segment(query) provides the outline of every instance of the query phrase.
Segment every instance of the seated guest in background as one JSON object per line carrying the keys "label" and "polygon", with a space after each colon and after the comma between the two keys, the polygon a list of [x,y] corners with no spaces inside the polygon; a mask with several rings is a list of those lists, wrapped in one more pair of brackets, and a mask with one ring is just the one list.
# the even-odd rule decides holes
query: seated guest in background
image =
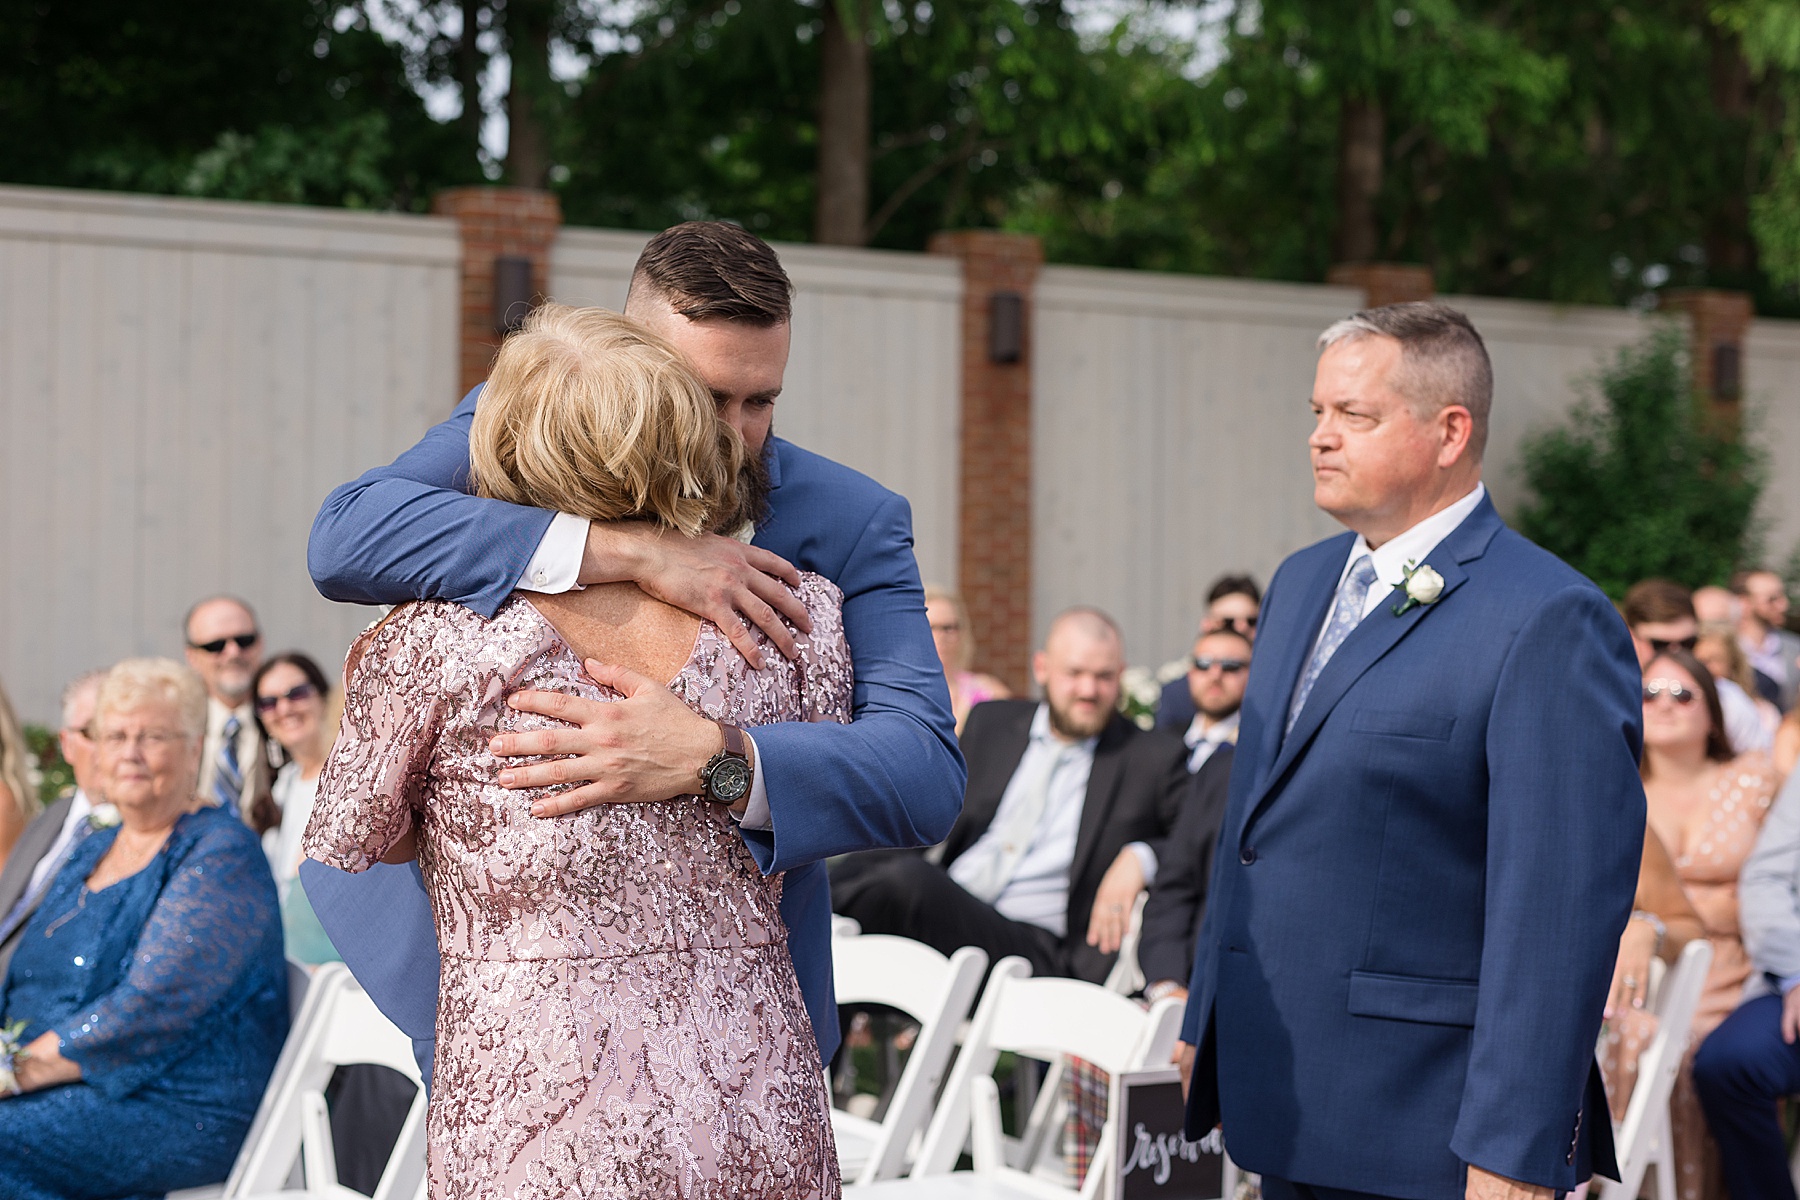
{"label": "seated guest in background", "polygon": [[1226,743],[1209,756],[1192,777],[1165,845],[1143,914],[1138,951],[1139,965],[1146,980],[1145,997],[1153,1003],[1169,995],[1186,999],[1187,982],[1192,973],[1196,939],[1204,913],[1216,845],[1226,805],[1235,747]]}
{"label": "seated guest in background", "polygon": [[1725,1183],[1732,1200],[1795,1200],[1781,1102],[1800,1092],[1800,777],[1790,776],[1769,814],[1739,878],[1740,927],[1753,968],[1742,1004],[1715,1029],[1696,1052],[1693,1065],[1694,1086],[1719,1149]]}
{"label": "seated guest in background", "polygon": [[1196,773],[1221,746],[1235,745],[1238,729],[1238,717],[1247,681],[1253,643],[1233,628],[1203,634],[1196,642],[1185,679],[1196,713],[1181,736],[1188,749],[1187,770]]}
{"label": "seated guest in background", "polygon": [[970,709],[989,700],[1012,698],[1012,693],[1005,683],[990,675],[970,670],[975,646],[965,607],[959,595],[940,586],[928,585],[924,588],[927,613],[936,649],[949,689],[957,732],[960,736]]}
{"label": "seated guest in background", "polygon": [[[1698,626],[1689,589],[1666,579],[1650,579],[1639,582],[1628,590],[1619,608],[1629,628],[1641,667],[1647,664],[1652,655],[1672,647],[1691,654],[1698,643]],[[1719,681],[1716,688],[1724,716],[1724,732],[1737,752],[1770,749],[1771,739],[1750,696],[1733,681]]]}
{"label": "seated guest in background", "polygon": [[1110,969],[1138,891],[1152,881],[1186,781],[1183,744],[1167,734],[1142,732],[1117,712],[1125,657],[1121,634],[1112,619],[1094,609],[1076,607],[1056,617],[1032,666],[1046,701],[994,701],[973,711],[961,742],[970,777],[963,810],[943,846],[942,866],[909,851],[880,851],[843,858],[831,868],[834,910],[858,920],[864,932],[909,936],[947,954],[966,944],[982,947],[993,961],[1015,953],[1030,960],[1034,973],[1102,981]]}
{"label": "seated guest in background", "polygon": [[[1254,642],[1261,600],[1260,589],[1254,579],[1247,575],[1225,575],[1216,580],[1209,590],[1207,611],[1200,623],[1197,638],[1225,630],[1234,631]],[[1187,729],[1195,714],[1195,702],[1184,678],[1177,678],[1165,684],[1157,712],[1157,726],[1179,734]]]}
{"label": "seated guest in background", "polygon": [[1800,695],[1800,636],[1785,629],[1789,603],[1783,579],[1775,572],[1764,568],[1739,573],[1732,581],[1732,590],[1740,601],[1739,638],[1752,669],[1773,683],[1776,694],[1770,697],[1784,712],[1793,708]]}
{"label": "seated guest in background", "polygon": [[1741,619],[1742,603],[1729,589],[1715,585],[1707,585],[1694,590],[1691,598],[1697,620],[1702,626],[1725,624],[1735,628]]}
{"label": "seated guest in background", "polygon": [[1734,626],[1700,622],[1694,655],[1717,681],[1728,681],[1735,684],[1751,699],[1760,720],[1763,734],[1772,744],[1782,720],[1782,711],[1765,693],[1772,692],[1773,688],[1764,686],[1768,680],[1752,669],[1739,641]]}
{"label": "seated guest in background", "polygon": [[89,734],[100,683],[107,672],[94,670],[69,683],[63,692],[59,740],[61,754],[74,771],[75,785],[31,821],[0,874],[0,979],[4,978],[6,967],[21,938],[24,929],[54,877],[78,841],[92,831],[88,819],[93,808],[95,747]]}
{"label": "seated guest in background", "polygon": [[15,844],[37,811],[37,797],[31,786],[29,749],[4,688],[0,686],[0,865],[7,860]]}
{"label": "seated guest in background", "polygon": [[1690,941],[1705,936],[1704,927],[1682,888],[1679,875],[1661,839],[1647,825],[1631,919],[1621,937],[1604,1015],[1600,1063],[1613,1119],[1622,1120],[1636,1081],[1639,1060],[1658,1029],[1658,1018],[1645,1006],[1652,958],[1671,966]]}
{"label": "seated guest in background", "polygon": [[[1712,677],[1686,650],[1671,648],[1653,654],[1644,669],[1644,752],[1642,771],[1647,799],[1648,825],[1667,848],[1683,888],[1713,948],[1713,961],[1691,1027],[1691,1045],[1698,1045],[1736,1006],[1752,968],[1739,936],[1738,876],[1754,845],[1776,790],[1772,762],[1761,751],[1735,755],[1723,729],[1722,711]],[[1720,1196],[1718,1151],[1708,1134],[1693,1087],[1690,1059],[1684,1063],[1671,1104],[1679,1200]]]}
{"label": "seated guest in background", "polygon": [[224,1180],[261,1099],[288,1027],[287,988],[274,886],[255,835],[231,814],[195,795],[206,722],[206,694],[198,678],[169,659],[132,659],[115,666],[99,689],[95,722],[99,794],[117,808],[122,824],[95,832],[77,845],[32,918],[0,989],[0,1020],[27,1023],[15,1064],[17,1092],[0,1100],[0,1146],[5,1147],[5,1191],[10,1200],[137,1197]]}
{"label": "seated guest in background", "polygon": [[320,666],[307,655],[292,650],[266,660],[256,672],[251,687],[259,736],[269,751],[258,759],[259,770],[267,771],[279,761],[271,782],[256,788],[257,806],[250,815],[252,827],[261,831],[280,897],[288,955],[311,965],[339,959],[297,881],[302,839],[311,815],[320,776],[337,734],[335,714],[330,711],[333,693]]}
{"label": "seated guest in background", "polygon": [[216,596],[200,601],[190,611],[185,622],[187,662],[203,681],[208,695],[206,733],[199,786],[200,793],[218,800],[227,809],[247,816],[254,804],[243,797],[245,778],[263,750],[250,700],[250,681],[261,661],[262,641],[255,615],[244,601],[228,596]]}

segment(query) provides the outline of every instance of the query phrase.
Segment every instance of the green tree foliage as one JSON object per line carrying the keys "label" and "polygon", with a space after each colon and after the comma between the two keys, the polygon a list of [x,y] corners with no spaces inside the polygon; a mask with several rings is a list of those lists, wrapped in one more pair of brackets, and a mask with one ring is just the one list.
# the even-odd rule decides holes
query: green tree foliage
{"label": "green tree foliage", "polygon": [[1754,560],[1757,542],[1754,514],[1765,476],[1763,457],[1710,412],[1691,386],[1684,336],[1675,328],[1664,326],[1639,345],[1624,349],[1598,380],[1598,397],[1578,407],[1567,426],[1546,431],[1529,440],[1524,448],[1524,476],[1534,498],[1520,514],[1521,532],[1580,570],[1616,599],[1637,580],[1654,576],[1671,578],[1693,587],[1722,582],[1740,565]]}
{"label": "green tree foliage", "polygon": [[368,207],[424,208],[435,188],[480,176],[453,131],[430,119],[405,74],[401,55],[353,12],[316,0],[84,0],[80,3],[14,2],[0,5],[0,179],[13,182]]}

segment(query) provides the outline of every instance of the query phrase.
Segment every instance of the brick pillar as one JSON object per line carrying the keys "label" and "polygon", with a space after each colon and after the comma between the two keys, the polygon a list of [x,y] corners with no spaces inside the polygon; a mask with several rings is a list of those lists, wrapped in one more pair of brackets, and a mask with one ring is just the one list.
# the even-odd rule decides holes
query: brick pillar
{"label": "brick pillar", "polygon": [[1375,308],[1394,303],[1429,300],[1435,295],[1434,275],[1429,267],[1417,265],[1375,262],[1338,263],[1328,269],[1327,282],[1334,285],[1362,288],[1365,295],[1364,308]]}
{"label": "brick pillar", "polygon": [[1042,245],[1036,237],[987,231],[939,233],[930,240],[930,253],[959,257],[963,271],[959,516],[959,588],[969,613],[977,648],[976,669],[996,675],[1021,694],[1028,692],[1031,643],[1032,562],[1031,318],[1033,289],[1043,261]]}
{"label": "brick pillar", "polygon": [[444,190],[433,198],[432,212],[453,217],[458,221],[462,247],[459,336],[459,383],[463,393],[484,381],[503,336],[496,328],[495,300],[495,260],[504,257],[521,257],[531,262],[532,295],[539,300],[549,289],[549,255],[561,224],[560,204],[553,193],[529,189],[496,187],[469,187]]}
{"label": "brick pillar", "polygon": [[1736,416],[1743,393],[1743,341],[1754,314],[1752,298],[1748,293],[1713,289],[1673,289],[1660,295],[1661,308],[1684,313],[1690,323],[1693,379],[1696,390],[1727,415]]}

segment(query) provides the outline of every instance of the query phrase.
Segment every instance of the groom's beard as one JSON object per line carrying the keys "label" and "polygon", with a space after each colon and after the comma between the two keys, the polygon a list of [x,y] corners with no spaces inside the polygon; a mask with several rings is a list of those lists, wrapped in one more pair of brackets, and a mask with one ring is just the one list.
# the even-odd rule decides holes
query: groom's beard
{"label": "groom's beard", "polygon": [[[771,482],[765,459],[757,456],[746,455],[737,477],[738,505],[715,525],[715,531],[729,537],[747,523],[760,527],[767,517],[769,509],[768,498],[771,491]],[[765,444],[765,453],[773,454],[773,447]]]}

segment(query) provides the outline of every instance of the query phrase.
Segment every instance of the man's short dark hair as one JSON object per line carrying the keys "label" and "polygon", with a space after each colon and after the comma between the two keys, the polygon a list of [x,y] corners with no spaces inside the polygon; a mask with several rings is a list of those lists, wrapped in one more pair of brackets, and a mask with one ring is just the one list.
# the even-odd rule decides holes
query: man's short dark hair
{"label": "man's short dark hair", "polygon": [[690,221],[671,227],[653,237],[641,253],[634,270],[631,289],[644,288],[667,301],[676,312],[692,321],[712,319],[734,321],[763,328],[787,323],[791,317],[793,287],[771,246],[735,224],[717,221]]}
{"label": "man's short dark hair", "polygon": [[1248,575],[1235,575],[1229,574],[1221,577],[1213,583],[1206,597],[1209,605],[1228,595],[1244,595],[1260,606],[1262,595],[1259,587],[1254,578]]}
{"label": "man's short dark hair", "polygon": [[1749,593],[1748,583],[1752,578],[1761,575],[1771,576],[1780,581],[1781,577],[1780,573],[1767,567],[1753,567],[1734,572],[1729,583],[1729,590],[1739,597],[1747,597]]}
{"label": "man's short dark hair", "polygon": [[1374,335],[1393,338],[1401,345],[1402,359],[1387,383],[1408,400],[1416,415],[1426,419],[1450,404],[1462,405],[1470,413],[1473,427],[1468,448],[1478,462],[1486,445],[1493,390],[1492,366],[1483,341],[1466,315],[1438,301],[1398,303],[1361,311],[1330,326],[1319,337],[1320,349]]}
{"label": "man's short dark hair", "polygon": [[1620,606],[1621,612],[1629,628],[1634,629],[1643,624],[1663,624],[1695,618],[1691,590],[1669,579],[1651,578],[1639,582],[1628,589]]}
{"label": "man's short dark hair", "polygon": [[1237,639],[1245,648],[1245,657],[1250,658],[1254,644],[1250,637],[1233,626],[1227,626],[1222,628],[1199,633],[1194,640],[1196,646],[1201,642],[1213,637],[1227,637]]}

